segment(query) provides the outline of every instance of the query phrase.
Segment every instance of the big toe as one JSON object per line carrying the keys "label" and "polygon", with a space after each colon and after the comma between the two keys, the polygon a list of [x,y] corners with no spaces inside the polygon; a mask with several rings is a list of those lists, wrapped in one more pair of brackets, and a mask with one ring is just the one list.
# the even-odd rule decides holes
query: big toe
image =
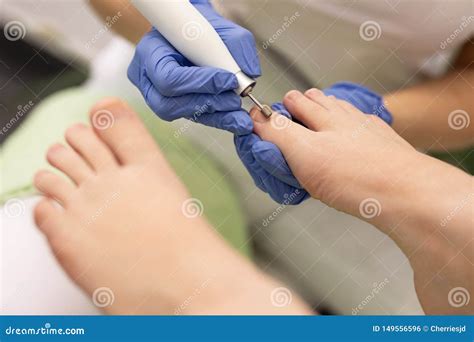
{"label": "big toe", "polygon": [[105,98],[96,104],[90,111],[90,119],[92,126],[100,138],[107,144],[121,164],[124,164],[148,161],[161,155],[154,141],[142,122],[137,113],[124,102],[116,98]]}

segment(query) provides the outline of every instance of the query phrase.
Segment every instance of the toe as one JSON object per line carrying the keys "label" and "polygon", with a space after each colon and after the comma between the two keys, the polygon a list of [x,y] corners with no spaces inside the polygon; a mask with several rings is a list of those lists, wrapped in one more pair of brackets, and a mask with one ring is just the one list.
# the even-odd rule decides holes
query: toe
{"label": "toe", "polygon": [[68,143],[91,167],[94,171],[99,171],[110,168],[117,165],[114,156],[105,143],[101,140],[99,138],[90,127],[82,124],[78,124],[71,127],[66,131],[65,138]]}
{"label": "toe", "polygon": [[64,178],[49,171],[39,171],[34,178],[34,184],[37,189],[48,197],[54,198],[60,202],[63,206],[67,206],[68,199],[75,189],[74,185]]}
{"label": "toe", "polygon": [[[293,90],[287,93],[284,98],[283,103],[295,119],[302,123],[307,127],[312,130],[318,131],[324,128],[331,117],[328,110],[321,103],[327,100],[326,99],[322,100],[320,99],[326,96],[318,89],[311,89],[303,95],[300,91]],[[318,98],[318,101],[314,100]]]}
{"label": "toe", "polygon": [[52,199],[46,197],[41,200],[36,206],[34,210],[34,219],[37,226],[48,238],[60,227],[59,223],[61,218],[63,214],[61,209],[56,204]]}
{"label": "toe", "polygon": [[123,164],[148,161],[154,158],[162,157],[155,143],[138,116],[128,105],[118,99],[112,98],[108,98],[97,103],[91,111],[90,116],[91,123],[99,137],[106,143],[113,152],[118,160]]}
{"label": "toe", "polygon": [[49,163],[54,167],[61,171],[67,176],[75,183],[79,185],[82,182],[93,174],[93,170],[89,166],[75,151],[60,144],[55,144],[47,151],[46,157]]}

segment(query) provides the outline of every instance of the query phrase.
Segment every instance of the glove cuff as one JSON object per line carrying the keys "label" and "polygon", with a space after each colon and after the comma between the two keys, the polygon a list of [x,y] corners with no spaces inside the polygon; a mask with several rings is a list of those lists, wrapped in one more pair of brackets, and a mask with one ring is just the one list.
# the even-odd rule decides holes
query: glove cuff
{"label": "glove cuff", "polygon": [[385,106],[383,97],[368,88],[355,83],[347,82],[339,82],[324,90],[323,91],[327,96],[332,95],[339,99],[347,101],[363,112],[367,114],[375,115],[384,120],[387,124],[391,125],[393,121],[392,115]]}

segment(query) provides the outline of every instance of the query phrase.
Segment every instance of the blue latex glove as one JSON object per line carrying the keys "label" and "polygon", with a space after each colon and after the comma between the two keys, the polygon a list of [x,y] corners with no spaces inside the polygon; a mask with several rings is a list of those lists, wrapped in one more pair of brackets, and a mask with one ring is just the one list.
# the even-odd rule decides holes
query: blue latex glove
{"label": "blue latex glove", "polygon": [[[238,135],[252,133],[253,123],[247,112],[241,108],[241,98],[233,90],[239,87],[235,74],[221,69],[209,67],[196,67],[169,44],[165,38],[155,29],[154,29],[144,36],[138,45],[133,59],[128,70],[128,76],[132,83],[138,87],[150,108],[162,119],[170,121],[183,117],[206,125],[230,131]],[[224,18],[215,11],[208,0],[192,0],[193,4],[213,26],[228,48],[243,72],[253,78],[260,77],[261,71],[255,41],[252,34],[247,30]]]}
{"label": "blue latex glove", "polygon": [[[264,141],[254,134],[244,136],[236,136],[234,140],[238,155],[248,170],[257,186],[263,191],[269,194],[276,202],[288,205],[295,205],[300,203],[310,196],[301,186],[289,167],[283,155],[275,144]],[[322,91],[328,96],[332,95],[339,99],[347,101],[363,112],[368,114],[377,115],[390,125],[392,122],[392,116],[388,110],[384,106],[382,97],[367,88],[353,83],[345,82],[340,82]],[[291,116],[281,103],[273,104],[272,108],[282,114],[291,118]]]}

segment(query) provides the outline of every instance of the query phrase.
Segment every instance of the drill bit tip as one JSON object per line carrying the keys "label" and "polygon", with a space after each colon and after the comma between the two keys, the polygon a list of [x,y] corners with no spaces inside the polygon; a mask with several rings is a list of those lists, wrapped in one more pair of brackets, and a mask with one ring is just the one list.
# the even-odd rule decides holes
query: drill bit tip
{"label": "drill bit tip", "polygon": [[263,105],[261,109],[261,111],[268,119],[272,114],[273,113],[271,107],[267,105]]}
{"label": "drill bit tip", "polygon": [[251,99],[264,115],[268,118],[272,115],[272,110],[270,106],[266,105],[262,105],[262,103],[254,97],[252,93],[248,93],[247,96]]}

